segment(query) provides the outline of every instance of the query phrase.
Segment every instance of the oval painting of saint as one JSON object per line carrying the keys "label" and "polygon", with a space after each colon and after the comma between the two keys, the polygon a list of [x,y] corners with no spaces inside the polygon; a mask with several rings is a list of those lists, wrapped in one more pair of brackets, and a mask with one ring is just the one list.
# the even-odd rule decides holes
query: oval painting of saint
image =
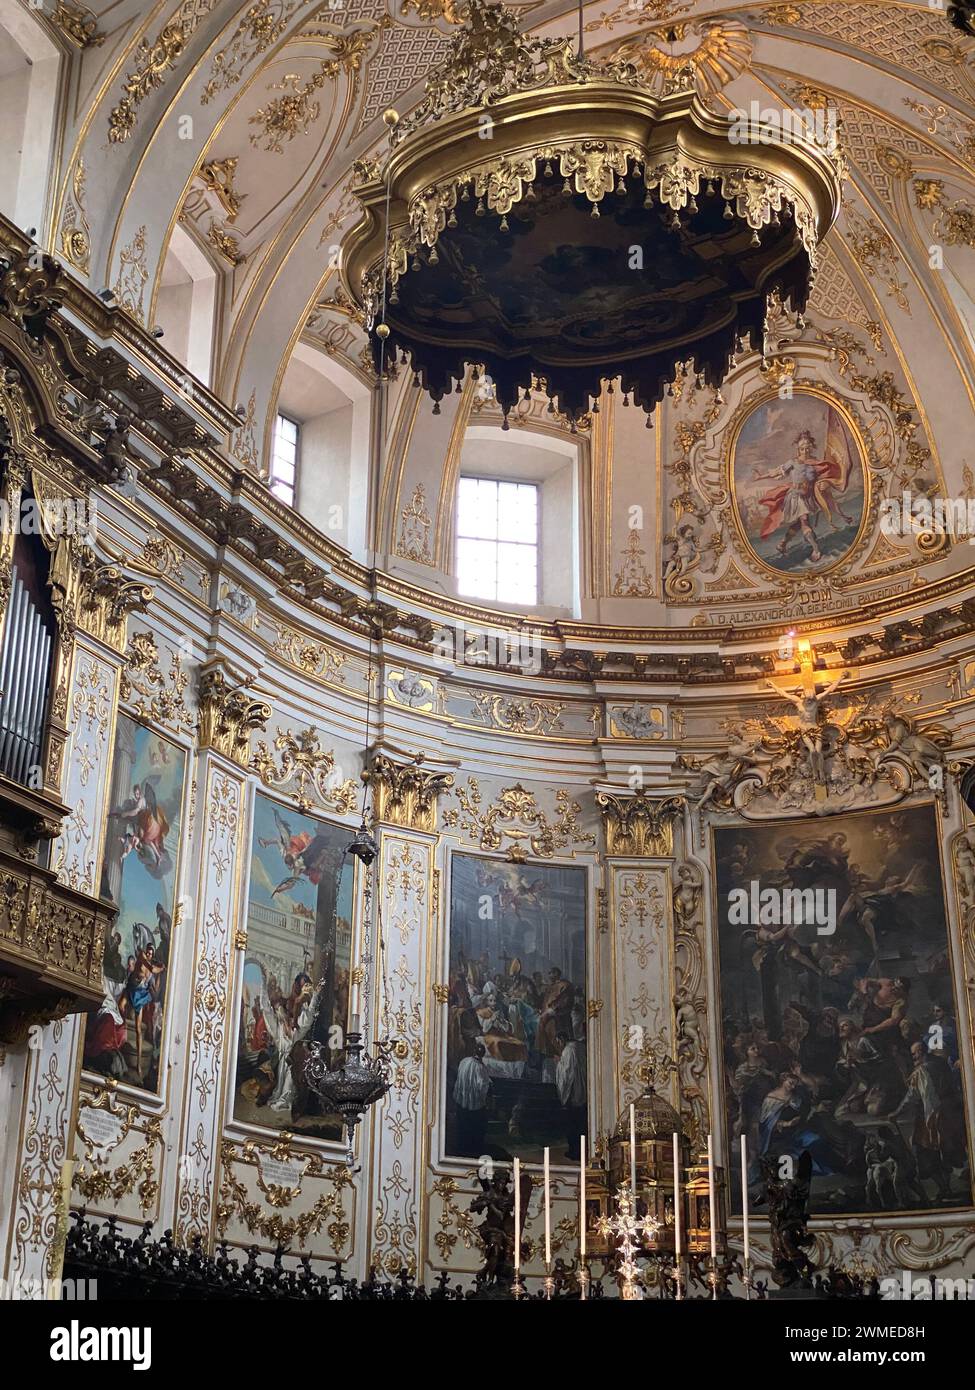
{"label": "oval painting of saint", "polygon": [[864,518],[866,489],[862,450],[854,430],[842,412],[825,397],[798,390],[791,399],[771,398],[760,403],[745,417],[734,443],[731,464],[731,490],[743,536],[760,563],[782,573],[796,575],[820,572],[839,563],[855,544]]}

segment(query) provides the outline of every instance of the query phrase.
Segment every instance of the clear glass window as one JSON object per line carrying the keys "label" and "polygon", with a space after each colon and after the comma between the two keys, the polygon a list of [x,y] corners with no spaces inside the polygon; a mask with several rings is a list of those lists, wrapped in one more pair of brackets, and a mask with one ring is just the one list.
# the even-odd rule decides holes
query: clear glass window
{"label": "clear glass window", "polygon": [[466,596],[533,607],[538,602],[538,488],[536,484],[467,477],[459,479],[457,510],[457,568],[459,593]]}
{"label": "clear glass window", "polygon": [[300,427],[296,422],[278,413],[275,424],[269,484],[271,491],[289,506],[294,506],[300,437]]}

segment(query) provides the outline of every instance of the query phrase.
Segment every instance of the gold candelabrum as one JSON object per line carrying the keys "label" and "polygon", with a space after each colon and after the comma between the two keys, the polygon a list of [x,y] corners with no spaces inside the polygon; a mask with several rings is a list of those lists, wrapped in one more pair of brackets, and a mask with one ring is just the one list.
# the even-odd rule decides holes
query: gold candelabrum
{"label": "gold candelabrum", "polygon": [[[674,1108],[649,1085],[631,1107],[625,1107],[608,1139],[597,1145],[586,1173],[586,1254],[614,1268],[624,1297],[636,1297],[637,1259],[642,1257],[658,1268],[660,1281],[671,1284],[675,1298],[684,1296],[689,1273],[700,1283],[723,1290],[727,1280],[726,1214],[723,1169],[714,1168],[717,1267],[712,1269],[711,1208],[707,1153],[697,1151]],[[680,1224],[680,1261],[676,1259],[675,1191]],[[677,1138],[678,1170],[675,1184],[674,1134]],[[623,1243],[633,1247],[625,1254]]]}

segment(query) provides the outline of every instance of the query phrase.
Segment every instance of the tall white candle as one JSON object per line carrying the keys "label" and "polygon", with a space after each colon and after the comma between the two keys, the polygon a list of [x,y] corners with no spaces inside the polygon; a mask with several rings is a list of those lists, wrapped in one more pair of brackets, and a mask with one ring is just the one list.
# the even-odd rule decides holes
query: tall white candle
{"label": "tall white candle", "polygon": [[750,1254],[749,1229],[748,1184],[748,1166],[747,1143],[746,1134],[741,1134],[741,1184],[743,1219],[743,1251],[746,1273]]}
{"label": "tall white candle", "polygon": [[675,1243],[676,1297],[682,1299],[681,1268],[682,1239],[681,1220],[680,1158],[680,1150],[678,1133],[674,1132],[672,1137],[674,1176],[674,1221]]}
{"label": "tall white candle", "polygon": [[717,1261],[717,1220],[714,1161],[713,1156],[713,1137],[709,1133],[707,1141],[709,1204],[710,1247],[712,1261]]}
{"label": "tall white candle", "polygon": [[520,1161],[516,1156],[513,1167],[514,1201],[514,1268],[516,1275],[520,1269],[521,1221],[520,1176]]}
{"label": "tall white candle", "polygon": [[580,1268],[585,1260],[586,1248],[586,1139],[584,1135],[580,1138],[580,1193],[579,1202],[580,1206],[579,1215],[580,1228],[579,1243]]}
{"label": "tall white candle", "polygon": [[675,1250],[676,1261],[679,1265],[682,1247],[681,1214],[680,1170],[680,1155],[678,1134],[674,1131],[672,1140],[673,1148],[674,1182],[674,1216]]}
{"label": "tall white candle", "polygon": [[634,1213],[636,1209],[637,1191],[636,1162],[635,1105],[631,1102],[630,1109],[630,1182]]}
{"label": "tall white candle", "polygon": [[550,1209],[550,1151],[547,1146],[543,1151],[544,1201],[544,1222],[545,1260],[546,1266],[551,1264],[551,1232]]}

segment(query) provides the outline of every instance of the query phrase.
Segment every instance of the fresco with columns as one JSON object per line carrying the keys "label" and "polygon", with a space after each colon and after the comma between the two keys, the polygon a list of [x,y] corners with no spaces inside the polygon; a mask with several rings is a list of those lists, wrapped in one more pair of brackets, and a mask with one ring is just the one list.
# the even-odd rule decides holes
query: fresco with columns
{"label": "fresco with columns", "polygon": [[[911,1099],[930,1085],[969,1123],[975,1109],[972,1009],[975,836],[968,784],[975,754],[975,604],[970,546],[944,526],[881,527],[883,500],[975,497],[971,439],[974,90],[968,51],[929,7],[760,5],[721,15],[726,101],[836,102],[851,177],[803,325],[771,313],[766,354],[743,350],[719,391],[679,372],[652,422],[614,391],[575,430],[536,392],[503,424],[493,397],[471,378],[436,414],[401,366],[380,391],[334,255],[355,218],[347,187],[353,160],[380,150],[382,108],[416,100],[430,56],[451,34],[450,6],[368,5],[335,17],[287,0],[266,43],[235,6],[116,7],[70,38],[46,11],[35,24],[77,78],[71,116],[40,184],[18,183],[19,216],[0,220],[0,454],[4,494],[96,507],[91,541],[45,530],[56,631],[41,788],[4,796],[0,1067],[2,1171],[16,1175],[0,1202],[0,1274],[38,1280],[56,1271],[68,1207],[204,1244],[346,1262],[348,1271],[470,1279],[482,1262],[470,1203],[482,1154],[518,1151],[536,1174],[540,1143],[553,1142],[555,1255],[572,1260],[576,1169],[566,1120],[597,1144],[644,1087],[649,1061],[697,1154],[712,1132],[724,1167],[742,1131],[786,1146],[791,1067],[825,1144],[826,1110],[873,1146],[825,1155],[813,1225],[819,1261],[956,1273],[968,1268],[975,1241],[967,1136],[918,1124]],[[456,595],[453,519],[457,479],[485,447],[505,477],[544,461],[543,542],[572,557],[571,583],[543,574],[538,613],[501,612]],[[392,1088],[357,1130],[352,1164],[339,1128],[283,1103],[293,1035],[267,1046],[256,1015],[279,1004],[292,1035],[325,957],[333,963],[331,1024],[358,1014],[366,1040],[393,1039]],[[748,849],[767,872],[815,839],[843,861],[834,948],[729,927],[725,894]],[[704,47],[717,6],[658,3],[649,16],[612,4],[586,6],[592,46],[664,62],[663,28],[680,18],[687,52]],[[339,854],[361,823],[364,771],[378,867],[341,878],[333,928],[308,864],[281,840],[324,831]],[[292,510],[267,487],[273,416],[280,406],[300,414],[309,464]],[[497,1069],[485,1124],[457,1121],[459,1069],[479,1032]],[[516,925],[494,958],[460,889],[462,865],[486,866],[489,893]],[[488,950],[490,970],[543,978],[492,1032],[476,961]],[[184,260],[213,289],[205,346],[172,287]],[[186,42],[150,79],[140,65],[169,15]],[[919,875],[860,828],[869,814],[925,860]],[[522,1048],[536,1090],[504,1104],[498,1094]],[[277,101],[289,73],[310,85],[293,129]],[[28,998],[14,980],[54,959],[57,988]],[[759,1215],[751,1228],[757,1271],[770,1268],[768,1226]],[[938,1066],[911,1052],[932,1025],[941,1029]],[[542,1272],[537,1197],[528,1214],[532,1274]],[[795,8],[816,38],[814,61],[786,13]],[[899,1040],[861,1041],[866,1029],[896,1021]],[[931,278],[927,247],[939,237],[946,270]],[[28,226],[52,257],[34,270]],[[4,536],[0,602],[12,561]],[[917,932],[904,921],[923,895]]]}

